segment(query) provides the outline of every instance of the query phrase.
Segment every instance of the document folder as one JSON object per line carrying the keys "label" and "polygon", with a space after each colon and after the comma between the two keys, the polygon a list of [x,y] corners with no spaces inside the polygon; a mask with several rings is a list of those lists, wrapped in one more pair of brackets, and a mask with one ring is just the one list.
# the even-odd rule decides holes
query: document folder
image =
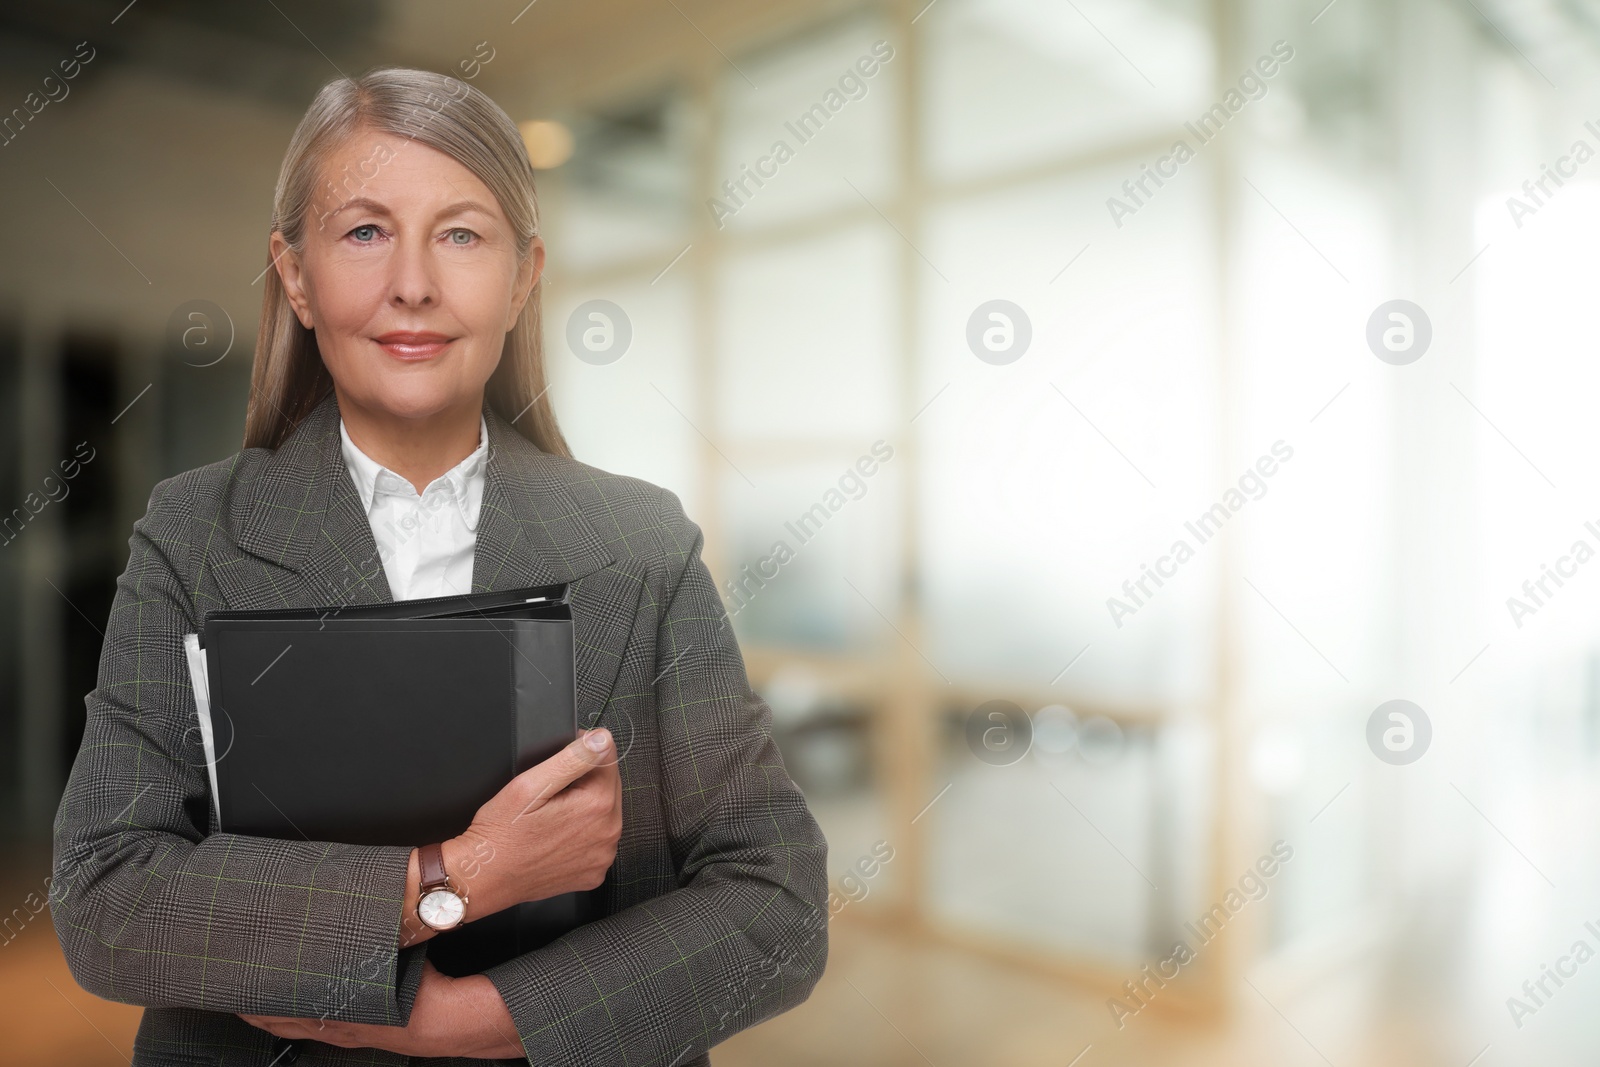
{"label": "document folder", "polygon": [[[203,640],[188,644],[219,826],[226,833],[354,844],[418,846],[455,836],[468,827],[475,812],[515,775],[557,752],[576,735],[573,630],[565,585],[339,608],[214,612],[205,620]],[[430,941],[429,958],[447,975],[471,974],[540,946],[587,920],[593,907],[590,894],[567,894],[475,921]]]}

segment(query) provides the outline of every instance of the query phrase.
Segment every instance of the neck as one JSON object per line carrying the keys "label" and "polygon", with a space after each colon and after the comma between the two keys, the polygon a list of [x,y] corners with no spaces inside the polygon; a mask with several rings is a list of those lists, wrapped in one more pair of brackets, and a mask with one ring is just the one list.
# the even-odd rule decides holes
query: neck
{"label": "neck", "polygon": [[340,413],[352,442],[370,458],[409,481],[420,494],[435,479],[458,464],[478,448],[480,441],[480,422],[483,398],[479,396],[422,418],[411,418],[360,406],[336,388]]}

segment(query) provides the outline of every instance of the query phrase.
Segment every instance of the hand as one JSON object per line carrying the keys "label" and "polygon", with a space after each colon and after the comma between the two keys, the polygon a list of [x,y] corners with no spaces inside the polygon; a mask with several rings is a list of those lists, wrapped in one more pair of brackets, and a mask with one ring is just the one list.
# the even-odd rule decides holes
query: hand
{"label": "hand", "polygon": [[481,974],[452,980],[424,961],[421,981],[406,1027],[353,1023],[327,1019],[239,1015],[247,1023],[281,1038],[316,1041],[347,1048],[373,1048],[418,1057],[524,1058],[526,1054],[517,1035],[514,1021],[493,983]]}
{"label": "hand", "polygon": [[446,869],[469,895],[468,919],[478,918],[512,905],[598,887],[614,861],[622,823],[621,783],[614,743],[609,731],[598,729],[585,734],[555,755],[517,776],[479,809],[467,831],[444,846]]}

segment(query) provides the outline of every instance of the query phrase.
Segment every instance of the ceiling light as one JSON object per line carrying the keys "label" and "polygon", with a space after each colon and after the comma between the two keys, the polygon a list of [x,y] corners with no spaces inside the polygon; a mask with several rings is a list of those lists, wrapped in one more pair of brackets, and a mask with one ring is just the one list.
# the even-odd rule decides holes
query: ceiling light
{"label": "ceiling light", "polygon": [[530,120],[521,123],[519,127],[532,166],[540,171],[558,168],[571,158],[575,146],[572,131],[564,124],[553,120]]}

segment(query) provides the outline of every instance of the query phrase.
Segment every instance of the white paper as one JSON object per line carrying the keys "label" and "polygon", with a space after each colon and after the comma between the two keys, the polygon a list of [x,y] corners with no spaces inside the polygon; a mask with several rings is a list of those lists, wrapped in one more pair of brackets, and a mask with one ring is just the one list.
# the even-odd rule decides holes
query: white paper
{"label": "white paper", "polygon": [[213,726],[209,708],[209,685],[206,652],[200,647],[198,634],[189,634],[184,636],[184,644],[197,711],[213,803],[220,824],[221,820]]}

